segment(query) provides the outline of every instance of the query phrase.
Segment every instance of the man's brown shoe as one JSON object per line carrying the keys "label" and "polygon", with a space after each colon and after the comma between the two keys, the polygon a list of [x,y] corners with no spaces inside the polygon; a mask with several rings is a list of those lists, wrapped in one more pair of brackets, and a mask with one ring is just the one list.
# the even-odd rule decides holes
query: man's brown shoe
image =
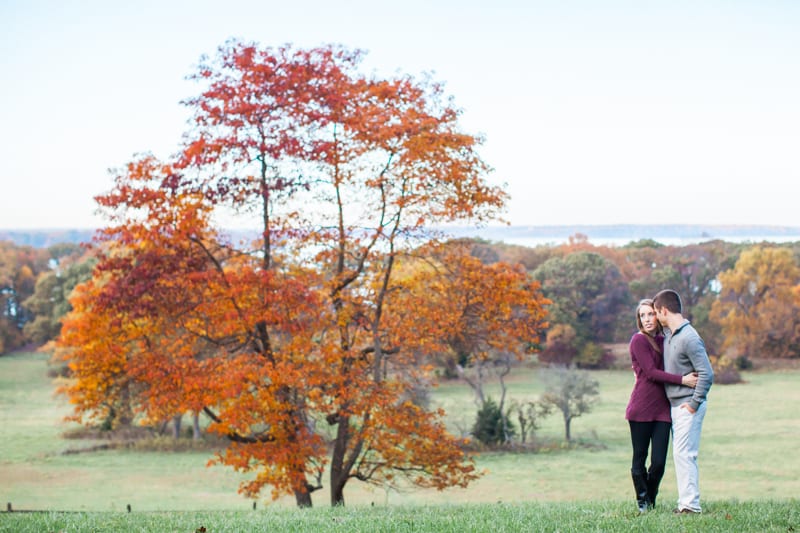
{"label": "man's brown shoe", "polygon": [[673,509],[673,514],[700,514],[700,512],[699,511],[695,511],[691,509],[686,508],[680,509],[681,508],[677,508]]}

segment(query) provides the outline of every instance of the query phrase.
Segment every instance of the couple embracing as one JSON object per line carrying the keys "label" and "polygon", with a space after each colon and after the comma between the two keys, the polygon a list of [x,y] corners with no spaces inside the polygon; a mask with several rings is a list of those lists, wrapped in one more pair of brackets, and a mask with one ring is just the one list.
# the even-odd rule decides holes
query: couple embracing
{"label": "couple embracing", "polygon": [[[639,510],[643,512],[654,507],[661,479],[664,473],[670,433],[673,439],[673,455],[678,491],[678,504],[674,512],[684,514],[701,513],[697,458],[703,420],[706,412],[706,397],[713,381],[713,373],[703,341],[697,332],[683,316],[681,299],[675,291],[663,290],[652,299],[641,300],[636,308],[636,323],[639,331],[631,338],[630,351],[636,382],[626,410],[626,418],[629,422],[633,452],[631,473]],[[646,468],[647,453],[650,448],[650,468]]]}

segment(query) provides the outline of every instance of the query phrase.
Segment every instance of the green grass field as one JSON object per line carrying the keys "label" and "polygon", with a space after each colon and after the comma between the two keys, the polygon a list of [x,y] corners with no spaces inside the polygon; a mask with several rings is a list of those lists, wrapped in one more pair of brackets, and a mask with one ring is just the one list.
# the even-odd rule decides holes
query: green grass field
{"label": "green grass field", "polygon": [[[297,519],[293,498],[271,502],[266,493],[253,514],[252,503],[235,492],[242,476],[222,467],[206,468],[209,452],[146,452],[120,449],[65,455],[64,450],[93,444],[61,438],[64,431],[74,426],[60,421],[69,410],[63,398],[54,397],[52,382],[46,375],[46,357],[40,354],[18,354],[0,357],[0,506],[10,502],[15,509],[96,512],[92,514],[0,514],[0,531],[16,531],[28,522],[34,530],[73,530],[69,523],[107,521],[145,531],[150,520],[169,520],[166,530],[193,531],[205,521],[221,532],[227,520],[242,521],[241,531],[256,521]],[[479,456],[477,465],[488,473],[467,490],[387,492],[351,482],[346,491],[347,510],[329,510],[327,490],[314,493],[314,508],[306,525],[312,531],[315,521],[355,526],[347,531],[370,531],[352,509],[371,509],[363,515],[383,522],[387,531],[417,531],[412,523],[435,522],[437,531],[480,530],[481,517],[497,514],[495,531],[513,531],[515,522],[543,520],[542,530],[571,530],[568,524],[584,515],[596,530],[617,531],[606,519],[630,529],[657,530],[660,519],[673,524],[669,511],[676,496],[672,466],[668,463],[658,510],[645,517],[635,517],[630,475],[630,445],[624,411],[632,383],[631,372],[619,370],[593,373],[601,384],[601,400],[593,412],[573,421],[573,436],[590,447],[567,450],[555,446],[547,452],[533,454],[487,453]],[[796,412],[800,402],[799,371],[744,374],[745,384],[713,387],[705,424],[700,458],[702,494],[707,513],[701,517],[677,517],[681,524],[704,524],[699,530],[736,530],[727,515],[738,521],[738,509],[752,509],[748,513],[771,518],[778,530],[799,529],[797,511],[800,492],[800,457],[796,452],[800,431]],[[445,383],[433,393],[434,402],[447,408],[451,428],[458,433],[471,425],[476,408],[469,390],[457,383]],[[537,398],[542,386],[533,369],[520,372],[510,383],[510,395],[516,399]],[[563,423],[559,415],[552,415],[538,432],[538,438],[554,443],[563,437]],[[209,511],[227,511],[220,514],[197,514]],[[465,516],[462,528],[456,528],[461,516]],[[136,512],[124,513],[127,504]],[[159,511],[181,512],[163,515]]]}
{"label": "green grass field", "polygon": [[0,514],[0,531],[17,533],[134,531],[139,532],[205,532],[210,533],[271,531],[309,533],[329,532],[350,533],[358,532],[405,533],[434,532],[457,533],[584,532],[738,532],[781,533],[796,531],[800,523],[800,506],[795,502],[711,502],[700,516],[676,516],[667,510],[658,510],[639,516],[623,503],[543,503],[527,502],[512,504],[478,504],[332,508],[328,507],[300,510],[284,507],[260,511],[172,512],[17,513]]}

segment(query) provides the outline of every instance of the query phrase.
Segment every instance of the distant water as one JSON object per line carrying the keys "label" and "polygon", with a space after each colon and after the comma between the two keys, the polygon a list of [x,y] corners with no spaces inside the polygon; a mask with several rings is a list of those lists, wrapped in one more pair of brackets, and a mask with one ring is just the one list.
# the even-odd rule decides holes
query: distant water
{"label": "distant water", "polygon": [[[490,239],[509,244],[530,247],[565,244],[569,242],[569,237],[509,237],[501,239]],[[778,243],[800,242],[800,235],[788,236],[781,235],[755,236],[724,236],[717,239],[734,243],[759,243],[763,242]],[[716,239],[707,237],[661,237],[655,238],[647,237],[654,241],[667,246],[682,246],[710,241]],[[602,237],[596,238],[588,237],[588,243],[597,246],[613,246],[620,247],[643,238],[617,237]]]}
{"label": "distant water", "polygon": [[[716,239],[736,243],[755,243],[766,242],[777,243],[800,242],[800,227],[784,226],[743,226],[675,225],[619,225],[532,226],[494,226],[479,228],[460,226],[437,229],[455,237],[471,237],[529,247],[544,245],[560,245],[568,242],[570,237],[579,234],[587,236],[589,243],[598,246],[621,246],[644,239],[651,239],[664,245],[680,246],[705,242]],[[0,241],[10,241],[16,244],[42,248],[65,242],[78,243],[91,241],[94,229],[0,230]],[[255,230],[230,230],[230,235],[235,238],[254,238],[260,233]]]}
{"label": "distant water", "polygon": [[453,237],[471,237],[529,247],[544,245],[558,245],[568,243],[571,236],[581,235],[586,237],[588,242],[597,246],[622,246],[644,239],[649,239],[665,245],[680,246],[718,240],[735,243],[757,243],[764,242],[777,243],[800,242],[800,227],[772,226],[716,226],[694,225],[630,225],[578,226],[517,226],[473,228],[463,227],[440,228]]}

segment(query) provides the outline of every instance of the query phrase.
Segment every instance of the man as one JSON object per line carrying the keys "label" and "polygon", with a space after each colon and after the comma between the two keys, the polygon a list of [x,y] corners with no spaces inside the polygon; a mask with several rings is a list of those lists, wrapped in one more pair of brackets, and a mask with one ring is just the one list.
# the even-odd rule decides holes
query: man
{"label": "man", "polygon": [[679,296],[674,290],[663,290],[654,297],[654,307],[657,319],[665,329],[664,354],[665,372],[683,375],[693,372],[697,372],[697,384],[694,389],[681,385],[665,384],[665,390],[671,406],[673,449],[673,456],[678,488],[678,506],[673,512],[687,514],[700,513],[699,472],[697,462],[702,425],[706,410],[706,397],[713,381],[713,373],[703,340],[682,314],[682,304]]}

